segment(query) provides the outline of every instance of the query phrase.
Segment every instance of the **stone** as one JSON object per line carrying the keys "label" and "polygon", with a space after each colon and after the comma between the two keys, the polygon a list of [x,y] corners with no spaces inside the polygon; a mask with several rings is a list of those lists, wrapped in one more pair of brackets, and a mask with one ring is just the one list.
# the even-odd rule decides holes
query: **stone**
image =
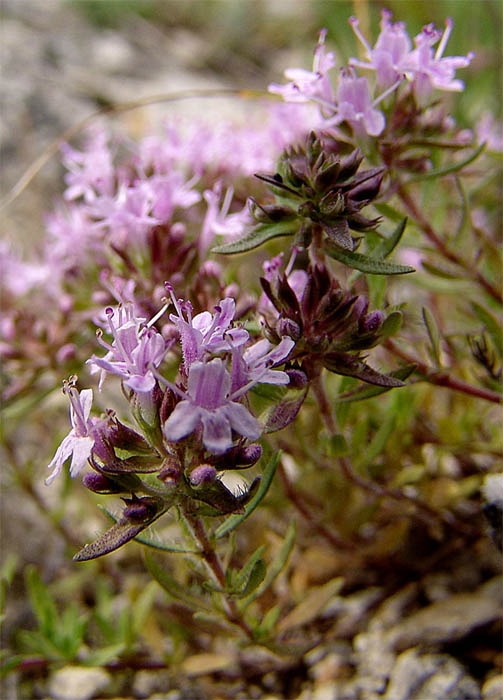
{"label": "stone", "polygon": [[68,666],[53,673],[49,681],[49,686],[50,697],[54,700],[90,700],[107,687],[111,681],[111,677],[105,670],[98,668],[91,668],[72,666]]}

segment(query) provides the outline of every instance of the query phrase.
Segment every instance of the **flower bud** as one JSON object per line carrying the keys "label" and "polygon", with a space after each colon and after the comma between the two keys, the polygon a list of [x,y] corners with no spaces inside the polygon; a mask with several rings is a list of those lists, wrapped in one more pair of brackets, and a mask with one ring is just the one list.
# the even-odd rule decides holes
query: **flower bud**
{"label": "flower bud", "polygon": [[280,336],[287,336],[291,338],[295,341],[299,340],[301,336],[301,330],[298,324],[294,321],[288,318],[281,318],[278,322],[278,327],[277,329]]}
{"label": "flower bud", "polygon": [[217,473],[214,467],[207,464],[203,464],[195,468],[190,474],[190,482],[192,486],[200,486],[198,485],[209,483],[215,480]]}
{"label": "flower bud", "polygon": [[384,319],[384,315],[382,311],[376,310],[360,318],[359,325],[359,332],[364,333],[373,333],[378,331],[382,325]]}
{"label": "flower bud", "polygon": [[307,383],[307,377],[305,373],[301,370],[297,369],[286,370],[286,373],[290,379],[288,387],[295,389],[301,389],[305,387]]}
{"label": "flower bud", "polygon": [[127,505],[123,512],[123,517],[135,522],[143,522],[153,517],[157,508],[155,501],[151,498],[147,497],[139,499],[135,497],[132,499],[123,499]]}
{"label": "flower bud", "polygon": [[84,475],[83,482],[84,486],[94,493],[105,494],[117,493],[121,491],[121,487],[112,480],[101,474],[96,472],[89,472]]}
{"label": "flower bud", "polygon": [[167,457],[164,461],[161,469],[157,477],[161,481],[168,485],[175,485],[181,478],[183,470],[178,460],[173,457]]}
{"label": "flower bud", "polygon": [[236,455],[235,459],[237,465],[246,466],[252,466],[261,458],[262,454],[262,447],[258,444],[252,444],[241,448]]}

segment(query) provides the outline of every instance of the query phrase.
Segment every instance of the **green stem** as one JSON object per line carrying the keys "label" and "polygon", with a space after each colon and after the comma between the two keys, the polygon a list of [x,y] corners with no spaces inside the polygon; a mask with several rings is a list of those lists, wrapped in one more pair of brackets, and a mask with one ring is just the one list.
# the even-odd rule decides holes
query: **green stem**
{"label": "green stem", "polygon": [[[199,516],[194,515],[188,504],[182,504],[182,510],[185,518],[192,531],[194,537],[201,547],[200,555],[207,567],[214,581],[220,588],[225,589],[227,584],[224,568],[207,533],[202,520]],[[242,629],[245,634],[250,640],[254,639],[253,631],[242,617],[240,612],[233,600],[228,598],[223,595],[222,598],[225,612],[229,621]]]}

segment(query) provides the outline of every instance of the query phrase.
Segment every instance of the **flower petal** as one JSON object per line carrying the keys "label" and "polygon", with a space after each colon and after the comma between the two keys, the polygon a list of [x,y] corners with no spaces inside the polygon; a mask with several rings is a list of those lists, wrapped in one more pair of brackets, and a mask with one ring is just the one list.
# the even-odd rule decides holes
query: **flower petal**
{"label": "flower petal", "polygon": [[70,474],[73,478],[81,471],[86,464],[89,457],[95,441],[93,437],[79,437],[74,439],[73,446],[73,454],[70,466]]}
{"label": "flower petal", "polygon": [[236,402],[232,402],[222,410],[227,417],[233,429],[241,435],[250,439],[257,439],[260,435],[262,431],[261,425],[258,421],[248,410],[244,405]]}
{"label": "flower petal", "polygon": [[200,409],[189,401],[181,401],[175,408],[164,425],[163,431],[165,436],[168,441],[178,441],[190,434],[197,426],[200,420],[201,413]]}
{"label": "flower petal", "polygon": [[214,412],[204,411],[202,415],[203,433],[203,443],[207,450],[213,454],[222,454],[232,447],[232,441],[231,426],[225,411],[226,410],[222,408]]}

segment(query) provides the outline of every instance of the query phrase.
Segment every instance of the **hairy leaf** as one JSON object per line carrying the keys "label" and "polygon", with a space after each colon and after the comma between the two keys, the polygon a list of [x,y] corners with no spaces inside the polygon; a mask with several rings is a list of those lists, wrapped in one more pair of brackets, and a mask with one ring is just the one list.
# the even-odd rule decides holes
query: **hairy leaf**
{"label": "hairy leaf", "polygon": [[137,536],[140,532],[148,527],[169,509],[165,504],[159,503],[152,516],[138,523],[133,523],[130,519],[123,517],[118,521],[106,532],[91,544],[86,545],[73,557],[73,561],[77,562],[90,560],[104,555],[116,550]]}
{"label": "hairy leaf", "polygon": [[[392,387],[387,387],[372,385],[361,385],[355,389],[339,395],[336,399],[336,403],[345,403],[369,399],[389,391]],[[404,382],[415,370],[418,365],[412,364],[391,372],[390,372],[388,376],[394,377]]]}
{"label": "hairy leaf", "polygon": [[409,266],[391,263],[378,259],[369,257],[360,253],[350,252],[333,245],[326,241],[325,244],[325,249],[329,256],[350,267],[369,274],[388,275],[405,274],[415,272],[415,269]]}
{"label": "hairy leaf", "polygon": [[254,227],[252,231],[239,240],[217,246],[210,251],[213,253],[217,253],[226,255],[246,252],[255,249],[270,239],[281,236],[293,235],[296,231],[298,227],[298,221],[282,221],[275,223],[261,223]]}

